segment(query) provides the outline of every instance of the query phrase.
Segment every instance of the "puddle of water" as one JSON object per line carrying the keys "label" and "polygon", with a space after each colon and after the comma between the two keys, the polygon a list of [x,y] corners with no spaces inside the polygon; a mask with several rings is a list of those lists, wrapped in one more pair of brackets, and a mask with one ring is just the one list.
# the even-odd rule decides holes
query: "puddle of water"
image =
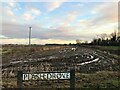
{"label": "puddle of water", "polygon": [[75,51],[77,49],[75,48],[71,48],[71,50]]}
{"label": "puddle of water", "polygon": [[23,62],[21,61],[13,61],[15,62],[10,62],[10,64],[15,64]]}
{"label": "puddle of water", "polygon": [[86,62],[78,64],[76,65],[83,65],[91,63],[96,62],[100,59],[98,58],[95,59],[91,61]]}
{"label": "puddle of water", "polygon": [[94,58],[91,54],[90,57],[92,60]]}
{"label": "puddle of water", "polygon": [[56,59],[58,57],[54,56],[50,56],[49,59]]}

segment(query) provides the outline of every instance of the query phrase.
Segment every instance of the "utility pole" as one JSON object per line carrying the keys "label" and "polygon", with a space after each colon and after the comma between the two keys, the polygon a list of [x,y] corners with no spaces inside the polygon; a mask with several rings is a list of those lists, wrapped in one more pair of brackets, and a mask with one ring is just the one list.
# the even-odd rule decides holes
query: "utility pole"
{"label": "utility pole", "polygon": [[31,33],[32,27],[29,27],[29,45],[31,45]]}

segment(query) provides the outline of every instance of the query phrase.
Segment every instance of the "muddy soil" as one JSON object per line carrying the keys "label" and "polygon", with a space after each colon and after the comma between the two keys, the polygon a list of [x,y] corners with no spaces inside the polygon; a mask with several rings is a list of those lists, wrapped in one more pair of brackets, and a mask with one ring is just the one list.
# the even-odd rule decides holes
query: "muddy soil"
{"label": "muddy soil", "polygon": [[[26,47],[22,47],[18,46],[20,47],[5,47],[3,48],[2,59],[2,83],[3,81],[2,87],[5,88],[16,88],[17,86],[16,82],[17,71],[21,70],[25,72],[30,72],[55,71],[70,71],[70,69],[75,69],[76,74],[76,88],[80,88],[99,87],[97,86],[105,88],[110,87],[107,85],[109,85],[113,88],[117,88],[119,87],[118,83],[119,83],[118,79],[119,75],[118,73],[120,69],[119,66],[118,60],[120,59],[117,55],[115,58],[115,56],[106,51],[101,51],[97,49],[87,48],[89,47],[71,46],[48,46]],[[69,82],[67,81],[58,80],[56,81],[50,81],[24,82],[23,87],[32,88],[36,87],[40,88],[44,87],[49,88],[53,87],[54,88],[68,88],[69,86]],[[104,80],[108,80],[110,82],[108,82]],[[91,79],[90,78],[90,77],[94,79],[93,80]]]}

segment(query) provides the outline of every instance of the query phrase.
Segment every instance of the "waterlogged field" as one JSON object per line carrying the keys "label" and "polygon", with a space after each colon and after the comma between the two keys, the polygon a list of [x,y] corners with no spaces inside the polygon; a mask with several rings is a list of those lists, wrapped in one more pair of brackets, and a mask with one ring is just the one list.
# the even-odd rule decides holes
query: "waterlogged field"
{"label": "waterlogged field", "polygon": [[[66,46],[68,45],[60,46],[55,46],[51,45],[45,46],[40,46],[34,45],[30,47],[28,46],[14,46],[6,45],[8,46],[3,46],[2,51],[2,88],[17,88],[17,71],[23,70],[22,71],[30,73],[31,72],[35,73],[42,72],[46,71],[47,72],[61,71],[62,72],[70,71],[70,69],[75,69],[75,87],[78,88],[116,88],[116,89],[120,88],[119,84],[120,82],[118,77],[120,76],[119,71],[119,62],[118,60],[120,59],[116,53],[112,53],[102,48],[102,49],[92,47],[84,46]],[[30,80],[32,81],[27,81],[23,82],[23,88],[69,88],[70,84],[69,80],[42,80],[36,81]],[[116,51],[118,50],[114,48]],[[113,47],[109,47],[112,48],[113,50]]]}

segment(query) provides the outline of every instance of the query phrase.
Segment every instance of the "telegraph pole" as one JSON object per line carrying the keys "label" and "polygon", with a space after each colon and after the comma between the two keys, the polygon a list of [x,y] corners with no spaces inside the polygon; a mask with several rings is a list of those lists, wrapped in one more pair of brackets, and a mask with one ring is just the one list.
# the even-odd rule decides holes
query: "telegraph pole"
{"label": "telegraph pole", "polygon": [[31,45],[31,33],[32,27],[29,27],[29,45]]}

